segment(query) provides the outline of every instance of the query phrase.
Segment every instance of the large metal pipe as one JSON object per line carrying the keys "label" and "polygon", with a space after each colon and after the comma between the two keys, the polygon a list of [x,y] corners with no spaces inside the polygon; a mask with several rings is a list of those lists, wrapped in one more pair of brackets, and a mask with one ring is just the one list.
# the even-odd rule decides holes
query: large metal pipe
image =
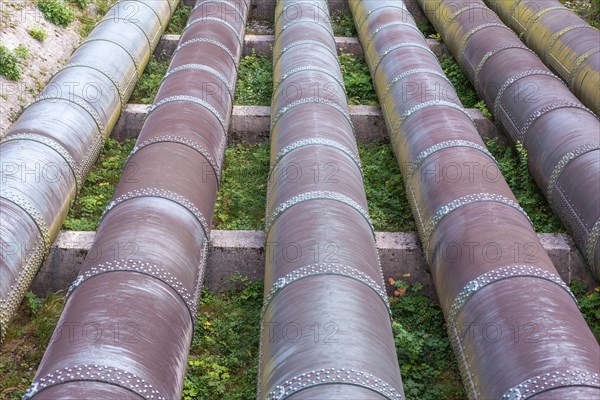
{"label": "large metal pipe", "polygon": [[397,159],[400,166],[426,257],[447,323],[449,337],[457,358],[469,399],[525,399],[533,396],[537,399],[573,399],[594,398],[600,395],[600,348],[578,309],[575,299],[541,246],[527,216],[515,198],[444,73],[403,3],[395,0],[351,0],[350,4],[361,43],[364,49]]}
{"label": "large metal pipe", "polygon": [[600,115],[600,32],[556,0],[486,0],[486,2],[523,40],[546,64],[566,82],[571,90],[583,103],[598,115]]}
{"label": "large metal pipe", "polygon": [[514,33],[480,0],[420,0],[425,12],[442,36],[451,52],[459,63],[490,110],[515,142],[520,140],[527,152],[530,172],[538,185],[545,194],[551,206],[573,237],[596,277],[600,277],[600,122],[594,113],[585,107],[568,89]]}
{"label": "large metal pipe", "polygon": [[126,164],[126,173],[122,178],[97,230],[93,247],[102,251],[88,255],[77,278],[71,287],[58,325],[25,398],[45,399],[72,398],[84,399],[111,398],[177,399],[181,397],[188,356],[196,317],[211,225],[233,102],[239,60],[242,53],[242,41],[249,5],[243,0],[198,0],[136,144]]}
{"label": "large metal pipe", "polygon": [[287,0],[278,2],[276,7],[274,57],[274,85],[271,126],[271,162],[266,211],[266,241],[265,300],[263,308],[258,393],[259,399],[381,399],[402,399],[403,390],[391,326],[390,313],[365,195],[360,164],[334,39],[326,0]]}
{"label": "large metal pipe", "polygon": [[25,109],[20,118],[10,127],[0,145],[0,342],[6,331],[6,326],[17,308],[56,236],[76,195],[117,120],[169,20],[179,0],[124,0],[114,5],[62,68],[50,81],[37,99]]}

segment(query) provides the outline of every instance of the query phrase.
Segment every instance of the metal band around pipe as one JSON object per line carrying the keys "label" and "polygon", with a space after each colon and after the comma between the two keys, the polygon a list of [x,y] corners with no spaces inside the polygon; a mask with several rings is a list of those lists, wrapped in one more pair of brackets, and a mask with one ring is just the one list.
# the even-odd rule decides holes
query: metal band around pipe
{"label": "metal band around pipe", "polygon": [[[203,1],[197,2],[190,14],[193,14],[196,10],[202,6],[207,3],[217,3],[229,5],[232,9],[233,8],[242,21],[245,17],[237,7],[236,4],[226,0],[205,0]],[[244,4],[247,8],[247,5],[244,1]]]}
{"label": "metal band around pipe", "polygon": [[100,116],[93,107],[92,107],[84,100],[79,100],[79,96],[72,95],[70,99],[65,98],[61,97],[40,95],[31,103],[27,107],[39,102],[50,100],[63,101],[74,104],[84,109],[92,118],[96,124],[98,128],[100,136],[105,134],[106,128],[103,123]]}
{"label": "metal band around pipe", "polygon": [[474,71],[474,77],[473,79],[475,88],[479,91],[479,76],[482,69],[488,60],[494,55],[504,50],[511,49],[522,49],[533,53],[533,51],[527,47],[523,45],[513,44],[508,44],[499,46],[488,52],[484,55],[477,66]]}
{"label": "metal band around pipe", "polygon": [[271,126],[271,132],[279,121],[286,112],[296,107],[307,104],[323,104],[331,107],[335,109],[343,115],[346,119],[351,127],[353,128],[353,124],[350,115],[338,105],[328,100],[323,99],[319,97],[311,97],[297,100],[280,109],[272,119]]}
{"label": "metal band around pipe", "polygon": [[[273,62],[274,67],[277,66],[279,61],[285,52],[286,52],[292,48],[301,45],[305,45],[318,46],[326,50],[337,59],[337,54],[334,52],[327,46],[322,42],[314,40],[302,40],[298,41],[295,41],[289,44],[281,50],[277,56],[274,56],[274,64]],[[338,62],[339,64],[339,59]]]}
{"label": "metal band around pipe", "polygon": [[286,79],[295,74],[307,71],[312,71],[324,73],[330,77],[338,83],[342,88],[345,93],[345,86],[343,80],[335,76],[328,70],[324,68],[313,66],[301,66],[303,67],[298,67],[291,70],[285,73],[280,79],[280,80],[275,83],[274,87],[273,92],[276,92],[279,87]]}
{"label": "metal band around pipe", "polygon": [[237,40],[239,45],[242,46],[243,40],[240,36],[236,29],[228,22],[222,18],[212,17],[203,17],[194,20],[188,23],[184,29],[181,34],[182,35],[193,25],[197,23],[210,22],[216,22],[220,23],[224,25],[233,33]]}
{"label": "metal band around pipe", "polygon": [[500,400],[525,400],[544,392],[563,387],[585,387],[600,388],[600,378],[598,373],[590,372],[576,367],[564,368],[535,376],[512,388],[503,394]]}
{"label": "metal band around pipe", "polygon": [[417,43],[409,42],[400,43],[393,45],[386,49],[381,53],[372,69],[373,69],[372,75],[376,75],[378,69],[381,63],[385,57],[394,51],[401,48],[417,48],[425,51],[429,53],[435,57],[435,53],[428,47],[421,45]]}
{"label": "metal band around pipe", "polygon": [[590,25],[586,24],[578,24],[576,25],[568,26],[557,32],[552,35],[543,51],[543,60],[546,61],[548,60],[548,54],[561,36],[575,29],[584,28],[589,28],[594,29]]}
{"label": "metal band around pipe", "polygon": [[225,134],[227,134],[227,128],[226,123],[223,117],[212,105],[205,101],[199,98],[191,96],[183,95],[179,95],[177,96],[171,96],[163,99],[153,105],[150,109],[147,115],[148,116],[157,109],[162,106],[169,103],[174,102],[188,102],[202,107],[206,109],[212,113],[217,119],[221,125]]}
{"label": "metal band around pipe", "polygon": [[136,77],[135,81],[139,80],[140,74],[140,62],[136,58],[132,50],[115,41],[109,37],[103,37],[102,35],[90,37],[81,45],[95,41],[105,41],[113,44],[119,47],[128,54],[132,61],[134,65],[136,73]]}
{"label": "metal band around pipe", "polygon": [[553,77],[561,82],[563,81],[554,74],[547,70],[527,70],[515,75],[511,77],[506,81],[502,84],[497,94],[493,105],[494,111],[494,115],[498,115],[500,104],[501,106],[501,99],[505,91],[514,83],[523,78],[535,75],[540,75]]}
{"label": "metal band around pipe", "polygon": [[185,64],[174,68],[168,71],[162,79],[158,87],[170,76],[178,72],[183,71],[195,70],[207,72],[211,74],[217,78],[225,85],[227,89],[231,99],[233,100],[234,96],[234,89],[231,84],[227,80],[225,76],[213,68],[203,64]]}
{"label": "metal band around pipe", "polygon": [[274,25],[278,23],[279,18],[289,9],[293,7],[297,7],[299,5],[309,5],[314,7],[318,9],[323,12],[327,18],[328,19],[330,19],[330,15],[328,10],[320,7],[319,4],[314,1],[308,0],[297,0],[299,1],[290,2],[286,2],[284,7],[283,7],[281,12],[274,17]]}
{"label": "metal band around pipe", "polygon": [[69,288],[67,292],[67,298],[83,283],[94,277],[114,272],[130,272],[142,274],[153,278],[163,283],[177,293],[180,298],[186,305],[192,320],[195,320],[197,312],[197,305],[194,301],[194,297],[177,277],[173,276],[169,271],[162,267],[138,260],[123,259],[115,261],[105,262],[91,268],[83,274],[79,275]]}
{"label": "metal band around pipe", "polygon": [[528,117],[518,134],[518,139],[523,141],[527,132],[536,120],[542,116],[550,112],[558,109],[567,108],[574,108],[582,110],[590,113],[595,116],[593,112],[584,106],[580,103],[568,102],[558,102],[547,105],[540,109],[536,111]]}
{"label": "metal band around pipe", "polygon": [[231,59],[237,72],[238,68],[236,58],[229,48],[222,43],[216,40],[208,38],[200,37],[198,38],[191,39],[179,44],[173,53],[173,57],[183,48],[191,44],[198,43],[208,43],[218,47],[225,51]]}
{"label": "metal band around pipe", "polygon": [[389,82],[384,91],[382,96],[383,100],[382,103],[386,103],[389,93],[395,84],[406,77],[415,74],[419,74],[421,73],[434,75],[443,79],[453,88],[452,84],[445,74],[436,70],[428,68],[418,68],[416,69],[408,70],[396,76]]}
{"label": "metal band around pipe", "polygon": [[327,368],[307,371],[284,382],[274,387],[268,394],[266,400],[283,400],[303,390],[317,386],[324,385],[351,385],[361,387],[369,390],[389,400],[403,400],[403,396],[394,389],[391,385],[369,373],[354,369],[336,368]]}

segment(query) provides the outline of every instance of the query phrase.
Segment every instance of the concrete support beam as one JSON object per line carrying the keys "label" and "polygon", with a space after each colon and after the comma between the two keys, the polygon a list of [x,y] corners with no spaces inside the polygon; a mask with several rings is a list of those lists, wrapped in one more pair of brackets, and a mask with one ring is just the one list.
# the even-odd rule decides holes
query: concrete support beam
{"label": "concrete support beam", "polygon": [[[283,251],[284,246],[269,246],[265,252],[265,234],[261,231],[213,231],[211,235],[211,243],[207,265],[204,277],[204,287],[212,291],[220,291],[228,288],[229,278],[234,274],[240,274],[248,277],[251,281],[262,280],[264,276],[265,257],[275,251]],[[115,260],[135,257],[136,243],[115,243],[105,249],[92,246],[95,232],[62,231],[53,245],[48,258],[38,273],[32,285],[32,291],[38,295],[67,289],[76,277],[86,256],[93,258],[102,255],[113,255]],[[402,279],[411,283],[418,282],[422,284],[426,293],[433,298],[436,297],[433,282],[422,253],[417,235],[411,232],[405,233],[376,232],[376,241],[388,290],[391,290],[387,278]],[[563,280],[569,283],[575,278],[582,280],[590,289],[598,285],[585,264],[581,255],[568,236],[560,234],[540,234],[539,238],[559,272]]]}
{"label": "concrete support beam", "polygon": [[[253,51],[259,55],[272,56],[272,48],[274,41],[274,35],[246,35],[244,39],[244,44],[243,55],[250,55]],[[164,59],[169,59],[173,54],[177,46],[180,39],[180,35],[163,35],[155,51],[155,56]],[[362,55],[363,51],[359,41],[354,37],[335,37],[338,53],[349,53],[355,55]],[[443,55],[449,56],[447,48],[440,40],[434,39],[427,39],[430,48],[439,58]]]}
{"label": "concrete support beam", "polygon": [[[229,135],[229,144],[245,143],[249,144],[265,142],[269,140],[270,120],[270,106],[234,106],[232,116]],[[385,125],[378,106],[350,106],[350,115],[354,124],[357,140],[362,143],[367,143],[379,141],[388,142],[389,140]],[[121,140],[137,138],[149,109],[150,105],[129,104],[122,114],[112,133],[113,138]],[[505,136],[495,127],[491,121],[484,117],[479,109],[467,109],[468,114],[473,118],[482,137],[487,138],[497,137],[504,141]]]}

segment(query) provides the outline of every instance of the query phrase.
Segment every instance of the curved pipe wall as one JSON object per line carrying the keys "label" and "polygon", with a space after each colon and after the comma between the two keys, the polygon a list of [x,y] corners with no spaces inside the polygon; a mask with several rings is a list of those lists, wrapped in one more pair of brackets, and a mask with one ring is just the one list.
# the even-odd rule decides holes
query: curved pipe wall
{"label": "curved pipe wall", "polygon": [[0,206],[0,339],[5,335],[6,326],[17,308],[56,236],[76,195],[118,118],[170,18],[179,0],[158,1],[154,0],[127,0],[116,3],[57,74],[53,77],[37,99],[25,109],[20,118],[10,127],[0,145],[1,173]]}
{"label": "curved pipe wall", "polygon": [[583,106],[558,77],[552,74],[534,53],[522,44],[518,37],[490,10],[480,0],[458,1],[420,0],[425,12],[442,36],[451,51],[496,119],[501,123],[514,141],[521,141],[527,151],[530,171],[536,182],[545,194],[550,204],[572,235],[579,248],[589,263],[596,277],[600,279],[600,178],[600,121],[590,110]]}
{"label": "curved pipe wall", "polygon": [[259,399],[317,398],[322,399],[402,399],[403,390],[391,327],[390,313],[364,190],[361,170],[333,35],[326,0],[292,0],[278,2],[276,9],[274,56],[274,85],[271,126],[271,163],[266,215],[266,240],[265,301],[263,307],[258,392]]}
{"label": "curved pipe wall", "polygon": [[67,398],[180,399],[198,305],[213,212],[227,137],[248,6],[243,0],[198,0],[136,144],[128,160],[124,174],[98,228],[92,248],[99,250],[88,255],[76,280],[72,286],[57,328],[25,398],[46,399]]}
{"label": "curved pipe wall", "polygon": [[600,32],[556,0],[529,1],[531,0],[487,0],[486,3],[501,17],[503,21],[519,34],[527,45],[556,73],[564,80],[575,95],[588,107],[600,116]]}
{"label": "curved pipe wall", "polygon": [[448,327],[448,333],[458,361],[469,399],[524,399],[535,395],[537,399],[570,399],[593,398],[600,394],[600,348],[582,316],[568,287],[561,279],[541,245],[526,214],[519,205],[477,132],[476,127],[464,110],[452,86],[403,3],[399,1],[366,0],[350,2],[360,40],[372,73],[385,120],[402,173],[425,253]]}

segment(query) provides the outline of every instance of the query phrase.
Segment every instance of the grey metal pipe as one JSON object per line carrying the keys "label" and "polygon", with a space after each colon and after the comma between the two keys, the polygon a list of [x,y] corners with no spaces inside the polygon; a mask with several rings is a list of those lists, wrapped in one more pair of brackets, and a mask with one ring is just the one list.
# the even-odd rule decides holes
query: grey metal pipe
{"label": "grey metal pipe", "polygon": [[420,0],[425,12],[442,36],[449,49],[495,117],[516,143],[521,141],[528,155],[529,169],[534,179],[546,196],[553,209],[570,232],[596,277],[600,279],[600,122],[594,113],[585,107],[569,90],[513,32],[480,0],[465,1]]}
{"label": "grey metal pipe", "polygon": [[396,157],[400,166],[424,251],[447,323],[450,341],[456,355],[464,385],[470,399],[572,399],[597,398],[600,394],[600,348],[578,309],[575,299],[543,249],[527,216],[518,203],[501,174],[495,160],[482,141],[473,122],[466,113],[455,91],[403,3],[395,0],[351,0],[350,4],[363,48],[370,68]]}
{"label": "grey metal pipe", "polygon": [[245,0],[198,0],[148,116],[126,165],[126,170],[134,172],[123,176],[97,230],[93,247],[102,251],[88,255],[77,278],[71,287],[60,320],[25,399],[96,398],[177,399],[181,396],[200,295],[211,224],[224,154],[237,77],[237,68],[242,52],[242,42],[249,5]]}
{"label": "grey metal pipe", "polygon": [[500,16],[547,65],[565,81],[573,93],[589,108],[597,115],[600,115],[600,32],[562,4],[557,0],[486,0],[487,4]]}
{"label": "grey metal pipe", "polygon": [[179,0],[124,0],[114,5],[31,105],[26,108],[21,116],[9,129],[0,144],[1,172],[0,185],[0,341],[6,331],[6,326],[16,310],[55,238],[77,193],[117,120],[169,20]]}
{"label": "grey metal pipe", "polygon": [[401,399],[404,395],[391,327],[390,313],[365,195],[360,165],[326,0],[287,0],[278,2],[275,13],[274,76],[271,127],[271,162],[266,211],[266,241],[265,300],[262,313],[259,366],[258,399]]}

